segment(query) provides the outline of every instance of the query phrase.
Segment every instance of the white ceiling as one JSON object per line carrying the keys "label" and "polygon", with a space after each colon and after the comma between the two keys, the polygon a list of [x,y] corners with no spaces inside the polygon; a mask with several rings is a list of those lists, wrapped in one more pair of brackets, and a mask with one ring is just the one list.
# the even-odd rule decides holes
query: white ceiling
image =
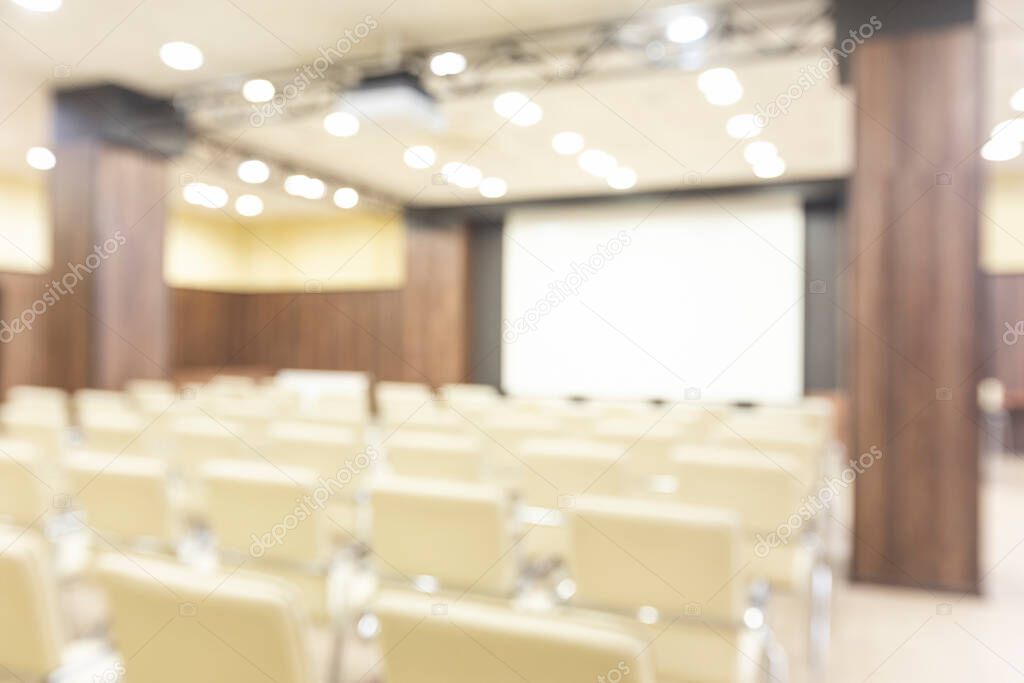
{"label": "white ceiling", "polygon": [[[53,14],[35,14],[0,0],[0,172],[27,173],[23,155],[29,146],[49,143],[50,91],[64,85],[112,81],[167,97],[211,80],[274,69],[288,69],[310,61],[321,47],[331,45],[369,15],[380,24],[351,53],[367,55],[420,46],[440,47],[459,40],[530,32],[555,26],[626,17],[643,7],[673,4],[632,0],[407,0],[289,0],[64,0],[64,8]],[[679,188],[698,177],[704,186],[759,183],[742,157],[743,145],[725,135],[725,119],[774,100],[800,77],[803,69],[820,54],[761,59],[734,66],[746,90],[742,101],[730,107],[712,107],[696,88],[696,73],[680,71],[651,72],[612,80],[584,80],[535,87],[535,100],[545,109],[543,122],[525,129],[508,124],[491,109],[492,91],[442,101],[446,129],[435,133],[407,123],[364,121],[358,136],[334,139],[322,129],[320,113],[254,128],[244,125],[222,130],[223,139],[372,187],[414,205],[484,203],[478,192],[433,183],[432,171],[414,171],[401,162],[405,146],[427,143],[438,150],[439,162],[465,161],[509,182],[508,200],[615,192],[577,167],[574,158],[555,155],[549,138],[559,130],[575,130],[637,171],[640,180],[634,191]],[[809,88],[786,115],[775,119],[760,138],[776,143],[789,168],[782,181],[839,177],[849,172],[852,158],[852,95],[833,76]],[[157,53],[161,43],[181,39],[201,46],[207,63],[197,72],[176,72],[161,64]],[[176,161],[174,172],[226,184],[233,193],[242,189],[229,181],[231,169],[188,157]],[[273,209],[289,210],[310,204],[285,198],[278,182],[259,192]],[[754,17],[772,2],[747,0]]]}

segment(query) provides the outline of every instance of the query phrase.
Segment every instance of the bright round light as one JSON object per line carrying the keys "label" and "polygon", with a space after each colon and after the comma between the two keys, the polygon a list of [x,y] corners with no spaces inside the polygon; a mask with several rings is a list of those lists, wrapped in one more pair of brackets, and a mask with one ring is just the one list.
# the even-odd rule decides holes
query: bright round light
{"label": "bright round light", "polygon": [[275,86],[270,81],[263,79],[253,79],[245,82],[242,91],[243,97],[248,101],[252,103],[264,103],[270,101],[276,93]]}
{"label": "bright round light", "polygon": [[62,4],[62,0],[11,0],[15,4],[23,8],[36,12],[53,12],[61,8]]}
{"label": "bright round light", "polygon": [[1004,121],[996,125],[992,130],[990,137],[994,139],[998,138],[1003,139],[1009,139],[1024,142],[1024,119],[1013,119]]}
{"label": "bright round light", "polygon": [[360,125],[358,118],[349,112],[333,112],[325,117],[323,123],[325,130],[332,135],[340,137],[347,137],[355,135],[359,131]]}
{"label": "bright round light", "polygon": [[436,153],[433,148],[425,145],[417,145],[407,149],[404,154],[404,161],[407,166],[416,169],[424,169],[432,167],[436,162]]}
{"label": "bright round light", "polygon": [[725,84],[704,93],[707,100],[710,104],[717,106],[728,106],[736,103],[743,97],[743,86],[738,81]]}
{"label": "bright round light", "polygon": [[26,161],[31,167],[40,170],[49,170],[55,167],[56,163],[56,158],[52,151],[44,147],[31,147],[26,154]]}
{"label": "bright round light", "polygon": [[716,90],[731,84],[740,82],[735,72],[731,69],[723,67],[707,69],[698,76],[698,88],[705,93]]}
{"label": "bright round light", "polygon": [[250,217],[258,216],[263,212],[264,204],[261,198],[255,195],[249,194],[243,194],[238,197],[235,202],[235,208],[236,212],[243,216]]}
{"label": "bright round light", "polygon": [[982,157],[989,161],[1007,161],[1018,157],[1022,152],[1022,145],[1019,141],[1003,137],[991,139],[983,146],[981,152]]}
{"label": "bright round light", "polygon": [[1010,104],[1012,108],[1018,111],[1024,111],[1024,87],[1014,93],[1010,100]]}
{"label": "bright round light", "polygon": [[525,127],[534,125],[542,119],[543,115],[542,108],[537,104],[533,102],[527,102],[523,107],[510,118],[510,122],[516,126]]}
{"label": "bright round light", "polygon": [[780,157],[774,157],[759,161],[753,165],[753,171],[756,176],[760,178],[767,179],[775,178],[780,176],[786,171],[786,164]]}
{"label": "bright round light", "polygon": [[194,182],[186,185],[183,189],[183,197],[185,201],[191,204],[212,209],[220,209],[227,205],[229,198],[227,191],[218,186],[198,182]]}
{"label": "bright round light", "polygon": [[323,181],[300,174],[287,176],[284,186],[286,192],[291,195],[310,199],[319,199],[323,197],[325,193],[325,187]]}
{"label": "bright round light", "polygon": [[259,160],[252,159],[241,162],[237,169],[237,174],[240,180],[247,183],[254,184],[260,184],[266,182],[269,178],[270,174],[270,170],[267,164]]}
{"label": "bright round light", "polygon": [[738,114],[728,119],[726,126],[727,135],[735,139],[748,139],[760,135],[763,127],[757,116],[752,114]]}
{"label": "bright round light", "polygon": [[499,198],[504,196],[507,192],[507,183],[502,179],[494,177],[489,177],[484,179],[480,182],[479,189],[481,195],[487,198]]}
{"label": "bright round light", "polygon": [[472,189],[478,186],[482,179],[482,172],[477,168],[473,166],[459,162],[449,162],[442,167],[442,173],[448,181],[464,189]]}
{"label": "bright round light", "polygon": [[176,41],[167,43],[161,47],[159,52],[161,60],[168,66],[174,69],[184,71],[196,70],[203,65],[204,59],[201,50],[195,45],[185,42]]}
{"label": "bright round light", "polygon": [[610,187],[617,190],[626,190],[635,186],[637,181],[637,174],[633,169],[626,167],[618,167],[608,175],[607,180]]}
{"label": "bright round light", "polygon": [[335,191],[333,195],[333,201],[336,206],[343,209],[350,209],[356,206],[359,201],[359,194],[355,189],[348,187],[343,187]]}
{"label": "bright round light", "polygon": [[671,41],[677,43],[688,43],[696,41],[704,37],[707,33],[709,28],[707,22],[701,17],[689,15],[679,17],[671,22],[668,26],[666,32],[666,37]]}
{"label": "bright round light", "polygon": [[430,61],[430,67],[432,72],[438,76],[443,76],[456,75],[463,72],[466,69],[467,61],[465,56],[456,52],[443,52],[433,56]]}
{"label": "bright round light", "polygon": [[552,138],[552,146],[555,152],[562,155],[571,155],[579,153],[583,149],[584,143],[584,137],[578,133],[570,131],[565,131],[557,134]]}
{"label": "bright round light", "polygon": [[744,157],[747,162],[753,165],[778,157],[778,149],[773,143],[765,141],[757,141],[748,144],[744,150]]}
{"label": "bright round light", "polygon": [[611,155],[604,151],[592,149],[588,149],[580,154],[578,158],[578,163],[581,168],[588,173],[597,177],[605,177],[612,173],[618,166],[617,160]]}
{"label": "bright round light", "polygon": [[511,118],[529,102],[529,97],[519,92],[511,91],[498,95],[493,102],[493,107],[496,113],[505,118]]}

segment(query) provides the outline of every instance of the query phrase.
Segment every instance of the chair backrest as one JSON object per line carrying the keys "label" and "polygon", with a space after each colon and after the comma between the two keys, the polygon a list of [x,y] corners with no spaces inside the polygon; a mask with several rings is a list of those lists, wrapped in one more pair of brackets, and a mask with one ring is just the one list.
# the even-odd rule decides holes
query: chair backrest
{"label": "chair backrest", "polygon": [[305,632],[308,623],[297,590],[280,580],[238,572],[204,572],[167,562],[108,553],[97,562],[97,574],[106,591],[111,613],[111,635],[114,644],[124,657],[126,679],[138,683],[162,683],[172,681],[189,681],[193,683],[269,680],[279,683],[309,683],[311,679]]}
{"label": "chair backrest", "polygon": [[422,409],[428,409],[436,400],[429,385],[421,383],[393,382],[378,382],[374,391],[378,414],[383,422],[387,424],[398,424]]}
{"label": "chair backrest", "polygon": [[301,467],[309,470],[325,480],[343,480],[345,485],[338,490],[342,498],[354,498],[375,462],[367,456],[362,444],[351,429],[344,427],[322,425],[288,420],[273,423],[269,428],[266,446],[261,451],[269,461],[278,466]]}
{"label": "chair backrest", "polygon": [[642,607],[652,607],[665,614],[690,615],[696,610],[702,617],[732,621],[741,617],[746,586],[738,574],[741,569],[741,533],[738,519],[727,511],[646,500],[598,497],[579,498],[567,512],[569,539],[568,568],[576,586],[575,600],[582,606],[634,611]]}
{"label": "chair backrest", "polygon": [[0,666],[16,674],[42,678],[59,667],[61,663],[62,638],[55,584],[48,548],[43,538],[22,529],[0,527],[0,595]]}
{"label": "chair backrest", "polygon": [[31,442],[0,438],[0,518],[10,521],[21,526],[36,526],[47,519],[53,510],[54,501],[60,489],[51,462],[39,456],[37,447]]}
{"label": "chair backrest", "polygon": [[63,462],[74,504],[83,510],[85,523],[100,535],[123,541],[156,541],[171,547],[177,545],[185,526],[171,500],[168,484],[168,466],[166,462],[155,457],[129,456],[103,453],[77,452],[68,455]]}
{"label": "chair backrest", "polygon": [[423,477],[464,481],[482,481],[486,475],[486,460],[480,440],[471,436],[430,431],[400,430],[386,440],[385,445],[391,469],[400,476]]}
{"label": "chair backrest", "polygon": [[542,438],[555,438],[563,434],[562,426],[557,419],[542,415],[537,415],[524,412],[511,412],[504,407],[484,416],[476,425],[496,476],[515,482],[522,464],[516,459],[523,442],[529,439]]}
{"label": "chair backrest", "polygon": [[55,406],[42,403],[36,404],[25,402],[8,402],[0,405],[0,436],[11,439],[31,442],[38,447],[40,457],[56,460],[62,449],[68,422],[66,407]]}
{"label": "chair backrest", "polygon": [[388,683],[532,683],[566,683],[572,681],[612,681],[628,683],[653,683],[654,675],[650,655],[642,640],[612,628],[552,615],[529,614],[507,606],[475,603],[467,600],[442,605],[428,596],[385,591],[375,602],[373,608],[380,620],[382,660]]}
{"label": "chair backrest", "polygon": [[31,385],[17,385],[9,388],[6,393],[5,400],[9,402],[27,403],[66,407],[68,396],[66,391],[62,388]]}
{"label": "chair backrest", "polygon": [[254,446],[245,441],[242,427],[231,422],[215,418],[201,413],[177,417],[169,428],[172,441],[171,459],[184,476],[191,478],[197,477],[202,464],[210,460],[231,458],[248,459],[260,458],[258,454],[253,450]]}
{"label": "chair backrest", "polygon": [[763,452],[749,447],[745,448],[685,447],[673,450],[673,465],[677,488],[674,496],[680,502],[691,505],[718,507],[736,511],[745,530],[753,532],[774,531],[800,510],[805,483],[810,483],[803,476],[800,461],[784,453]]}
{"label": "chair backrest", "polygon": [[634,477],[650,477],[669,473],[670,452],[681,437],[681,429],[680,425],[665,418],[659,419],[659,414],[651,417],[619,417],[600,421],[594,428],[594,438],[609,441],[620,445],[624,454],[623,461],[627,471]]}
{"label": "chair backrest", "polygon": [[511,507],[503,491],[496,486],[437,480],[390,477],[376,481],[371,490],[371,543],[380,573],[399,579],[412,579],[420,575],[433,576],[443,588],[455,588],[506,596],[514,589],[518,569],[514,546]]}
{"label": "chair backrest", "polygon": [[494,386],[479,384],[462,384],[456,383],[443,385],[439,390],[439,394],[448,405],[461,412],[471,415],[477,415],[492,408],[501,402],[502,398]]}
{"label": "chair backrest", "polygon": [[98,408],[94,406],[80,414],[80,421],[85,448],[92,451],[114,453],[130,452],[135,453],[146,453],[149,442],[148,422],[139,414],[122,407],[103,406]]}
{"label": "chair backrest", "polygon": [[318,488],[316,475],[304,468],[277,467],[263,462],[240,462],[236,460],[208,461],[201,470],[205,500],[205,519],[214,535],[218,548],[255,557],[304,563],[326,562],[330,549],[324,507],[332,491]]}
{"label": "chair backrest", "polygon": [[784,453],[800,459],[806,477],[815,478],[821,473],[823,457],[826,451],[827,436],[821,429],[801,425],[799,417],[783,418],[751,410],[729,416],[713,427],[709,434],[708,443],[726,448]]}
{"label": "chair backrest", "polygon": [[517,455],[521,465],[518,478],[525,500],[528,505],[549,508],[563,507],[566,501],[585,494],[617,495],[623,492],[624,476],[622,459],[626,451],[613,444],[595,440],[564,438],[523,439]]}

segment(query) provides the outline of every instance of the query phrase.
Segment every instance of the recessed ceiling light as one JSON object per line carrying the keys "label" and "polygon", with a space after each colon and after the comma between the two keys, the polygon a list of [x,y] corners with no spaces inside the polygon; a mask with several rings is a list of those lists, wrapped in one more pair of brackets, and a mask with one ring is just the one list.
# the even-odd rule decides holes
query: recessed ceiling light
{"label": "recessed ceiling light", "polygon": [[1006,161],[1011,160],[1021,155],[1022,151],[1022,145],[1020,141],[1015,140],[1005,137],[991,139],[982,147],[981,154],[983,158],[989,161]]}
{"label": "recessed ceiling light", "polygon": [[243,216],[250,217],[258,216],[263,212],[264,204],[261,198],[255,195],[249,194],[243,194],[238,197],[235,202],[235,208],[236,212]]}
{"label": "recessed ceiling light", "polygon": [[204,62],[203,54],[198,47],[190,43],[177,41],[178,42],[169,42],[161,46],[159,53],[162,60],[166,65],[176,70],[187,71],[195,70],[201,67]]}
{"label": "recessed ceiling light", "polygon": [[571,155],[576,154],[582,150],[584,145],[584,139],[582,135],[578,133],[570,131],[565,131],[557,134],[552,138],[552,146],[555,152],[562,155]]}
{"label": "recessed ceiling light", "polygon": [[704,37],[708,31],[708,22],[700,16],[685,15],[677,18],[668,25],[666,32],[666,37],[671,41],[677,43],[688,43],[696,41]]}
{"label": "recessed ceiling light", "polygon": [[52,151],[44,147],[31,147],[26,154],[26,162],[33,168],[39,170],[49,170],[55,167],[56,163],[56,158]]}
{"label": "recessed ceiling light", "polygon": [[349,112],[333,112],[324,118],[323,123],[325,130],[332,135],[340,137],[347,137],[355,135],[359,131],[360,125],[358,118]]}
{"label": "recessed ceiling light", "polygon": [[509,119],[512,124],[522,127],[526,127],[534,125],[542,119],[543,115],[543,110],[536,102],[528,102],[521,108]]}
{"label": "recessed ceiling light", "polygon": [[511,91],[498,95],[493,102],[493,107],[496,113],[505,118],[511,118],[525,106],[529,101],[529,97],[519,92]]}
{"label": "recessed ceiling light", "polygon": [[1004,121],[996,125],[992,130],[990,137],[994,139],[997,138],[1006,138],[1019,141],[1024,142],[1024,119],[1014,119]]}
{"label": "recessed ceiling light", "polygon": [[1024,88],[1016,91],[1011,97],[1010,102],[1012,108],[1018,111],[1024,111]]}
{"label": "recessed ceiling light", "polygon": [[786,171],[786,164],[781,158],[776,157],[761,160],[753,165],[753,171],[756,176],[760,178],[767,179],[775,178],[780,176]]}
{"label": "recessed ceiling light", "polygon": [[443,76],[456,75],[463,72],[466,69],[467,63],[466,57],[460,53],[450,51],[437,54],[432,57],[430,61],[430,67],[432,72],[438,76]]}
{"label": "recessed ceiling light", "polygon": [[482,179],[482,172],[477,168],[468,164],[457,162],[449,162],[442,167],[442,174],[448,181],[464,189],[471,189],[477,187]]}
{"label": "recessed ceiling light", "polygon": [[270,174],[270,170],[267,164],[259,160],[252,159],[241,162],[237,169],[237,174],[240,180],[247,183],[254,184],[260,184],[266,182],[269,178]]}
{"label": "recessed ceiling light", "polygon": [[23,8],[36,12],[46,13],[53,12],[61,8],[62,4],[62,0],[12,0],[13,3]]}
{"label": "recessed ceiling light", "polygon": [[633,169],[626,167],[618,167],[611,172],[607,177],[607,181],[610,187],[617,190],[626,190],[635,186],[637,181],[637,174]]}
{"label": "recessed ceiling light", "polygon": [[495,177],[489,177],[484,179],[480,182],[479,189],[481,195],[487,198],[499,198],[504,196],[507,192],[507,183],[502,179]]}
{"label": "recessed ceiling light", "polygon": [[287,177],[284,186],[287,193],[292,195],[309,199],[319,199],[323,197],[325,192],[324,182],[316,178],[312,178],[302,174],[296,174]]}
{"label": "recessed ceiling light", "polygon": [[597,177],[606,177],[618,167],[618,163],[615,157],[601,150],[589,149],[580,154],[578,158],[578,164],[585,171]]}
{"label": "recessed ceiling light", "polygon": [[750,114],[738,114],[728,119],[726,126],[727,135],[735,139],[747,139],[755,137],[759,135],[763,128],[760,120],[756,115]]}
{"label": "recessed ceiling light", "polygon": [[194,182],[186,185],[183,189],[183,197],[187,203],[212,209],[220,209],[227,205],[229,199],[227,191],[221,187],[199,182]]}
{"label": "recessed ceiling light", "polygon": [[333,201],[336,206],[343,209],[349,209],[355,207],[359,201],[359,195],[357,191],[349,186],[337,189],[333,195]]}
{"label": "recessed ceiling light", "polygon": [[733,70],[722,67],[705,70],[698,78],[698,87],[710,103],[719,106],[725,106],[733,104],[741,99],[743,94],[743,88]]}
{"label": "recessed ceiling light", "polygon": [[242,89],[243,97],[248,101],[252,103],[264,103],[270,101],[276,93],[275,85],[267,79],[252,79],[245,82]]}
{"label": "recessed ceiling light", "polygon": [[416,169],[424,169],[432,167],[436,162],[436,153],[433,148],[425,145],[417,145],[407,149],[404,154],[404,161],[407,166]]}
{"label": "recessed ceiling light", "polygon": [[778,157],[778,149],[773,143],[765,141],[757,141],[748,144],[744,150],[744,157],[747,162],[753,165]]}

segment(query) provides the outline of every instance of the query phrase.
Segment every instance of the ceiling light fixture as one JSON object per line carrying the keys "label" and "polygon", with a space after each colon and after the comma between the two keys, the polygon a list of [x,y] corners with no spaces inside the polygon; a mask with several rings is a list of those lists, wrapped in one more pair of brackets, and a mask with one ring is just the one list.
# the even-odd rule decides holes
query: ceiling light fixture
{"label": "ceiling light fixture", "polygon": [[433,148],[425,145],[417,145],[406,149],[403,159],[406,165],[414,169],[424,169],[432,167],[436,162],[437,155]]}
{"label": "ceiling light fixture", "polygon": [[445,76],[456,75],[463,72],[467,66],[467,61],[465,56],[461,53],[449,51],[437,54],[432,57],[430,61],[430,68],[433,73],[438,76]]}
{"label": "ceiling light fixture", "polygon": [[543,109],[536,103],[531,101],[527,103],[514,114],[509,120],[514,126],[527,127],[534,125],[543,119]]}
{"label": "ceiling light fixture", "polygon": [[212,209],[219,209],[225,207],[229,200],[228,192],[223,188],[205,183],[197,182],[186,184],[183,190],[183,197],[185,201],[191,204]]}
{"label": "ceiling light fixture", "polygon": [[633,188],[637,182],[637,174],[633,169],[626,167],[618,167],[611,172],[607,178],[608,185],[612,188],[618,190],[627,190]]}
{"label": "ceiling light fixture", "polygon": [[762,132],[763,126],[759,117],[753,114],[739,114],[729,118],[726,124],[726,130],[728,135],[735,139],[741,140],[756,137]]}
{"label": "ceiling light fixture", "polygon": [[578,133],[570,131],[566,131],[556,134],[552,139],[552,146],[555,152],[562,155],[571,155],[579,153],[584,148],[584,139],[582,135]]}
{"label": "ceiling light fixture", "polygon": [[159,53],[161,60],[170,68],[182,71],[191,71],[200,68],[204,62],[203,52],[195,45],[185,42],[176,41],[167,43],[161,46]]}
{"label": "ceiling light fixture", "polygon": [[987,160],[996,162],[1013,160],[1022,154],[1022,146],[1021,142],[1007,137],[992,138],[982,147],[981,152],[982,157]]}
{"label": "ceiling light fixture", "polygon": [[326,131],[332,135],[339,137],[349,137],[355,135],[359,130],[360,126],[359,119],[354,115],[348,112],[341,111],[328,114],[323,121],[323,125]]}
{"label": "ceiling light fixture", "polygon": [[241,181],[251,184],[260,184],[266,182],[270,176],[270,169],[268,165],[262,161],[254,159],[241,162],[237,169],[237,175]]}
{"label": "ceiling light fixture", "polygon": [[685,15],[677,18],[670,23],[666,30],[666,36],[670,41],[681,44],[690,43],[701,39],[708,33],[709,27],[707,21],[701,17],[692,15]]}
{"label": "ceiling light fixture", "polygon": [[496,113],[505,118],[511,118],[530,101],[526,95],[516,91],[510,91],[496,96],[493,102],[493,107]]}
{"label": "ceiling light fixture", "polygon": [[783,159],[779,157],[774,157],[759,161],[753,165],[753,171],[756,176],[763,179],[769,179],[781,176],[786,170],[786,165]]}
{"label": "ceiling light fixture", "polygon": [[618,163],[615,157],[601,150],[589,149],[581,153],[578,158],[578,163],[581,168],[588,173],[597,177],[606,177],[618,167]]}
{"label": "ceiling light fixture", "polygon": [[744,158],[748,163],[755,165],[778,157],[778,149],[773,143],[765,141],[757,141],[748,144],[744,150]]}
{"label": "ceiling light fixture", "polygon": [[720,67],[703,71],[698,78],[698,87],[705,96],[709,103],[718,106],[726,106],[736,103],[742,98],[743,88],[735,72],[728,68]]}
{"label": "ceiling light fixture", "polygon": [[482,196],[486,198],[499,198],[504,196],[507,192],[507,183],[502,179],[495,177],[489,177],[484,179],[480,182],[479,189]]}
{"label": "ceiling light fixture", "polygon": [[250,217],[254,217],[259,215],[263,212],[264,204],[261,198],[255,195],[249,194],[243,194],[237,198],[234,205],[237,213],[243,216]]}
{"label": "ceiling light fixture", "polygon": [[1010,104],[1013,109],[1019,111],[1024,111],[1024,88],[1023,88],[1016,91],[1012,96],[1010,100]]}
{"label": "ceiling light fixture", "polygon": [[45,171],[54,168],[56,164],[56,158],[53,152],[45,147],[31,147],[26,154],[26,161],[32,168]]}
{"label": "ceiling light fixture", "polygon": [[464,189],[472,189],[478,186],[482,179],[482,172],[476,167],[460,162],[449,162],[442,167],[442,174],[448,182],[452,183]]}
{"label": "ceiling light fixture", "polygon": [[53,12],[61,8],[62,4],[62,0],[12,0],[13,3],[25,9],[36,12],[45,13]]}
{"label": "ceiling light fixture", "polygon": [[350,209],[356,206],[359,201],[359,195],[357,191],[350,187],[342,187],[335,191],[333,195],[333,201],[336,206],[343,209]]}
{"label": "ceiling light fixture", "polygon": [[316,178],[309,177],[303,174],[297,174],[286,177],[284,187],[286,192],[291,195],[313,200],[322,198],[325,193],[325,187],[324,182]]}
{"label": "ceiling light fixture", "polygon": [[242,93],[244,98],[251,103],[264,103],[270,101],[276,93],[276,89],[273,83],[265,79],[252,79],[247,81],[243,84]]}

